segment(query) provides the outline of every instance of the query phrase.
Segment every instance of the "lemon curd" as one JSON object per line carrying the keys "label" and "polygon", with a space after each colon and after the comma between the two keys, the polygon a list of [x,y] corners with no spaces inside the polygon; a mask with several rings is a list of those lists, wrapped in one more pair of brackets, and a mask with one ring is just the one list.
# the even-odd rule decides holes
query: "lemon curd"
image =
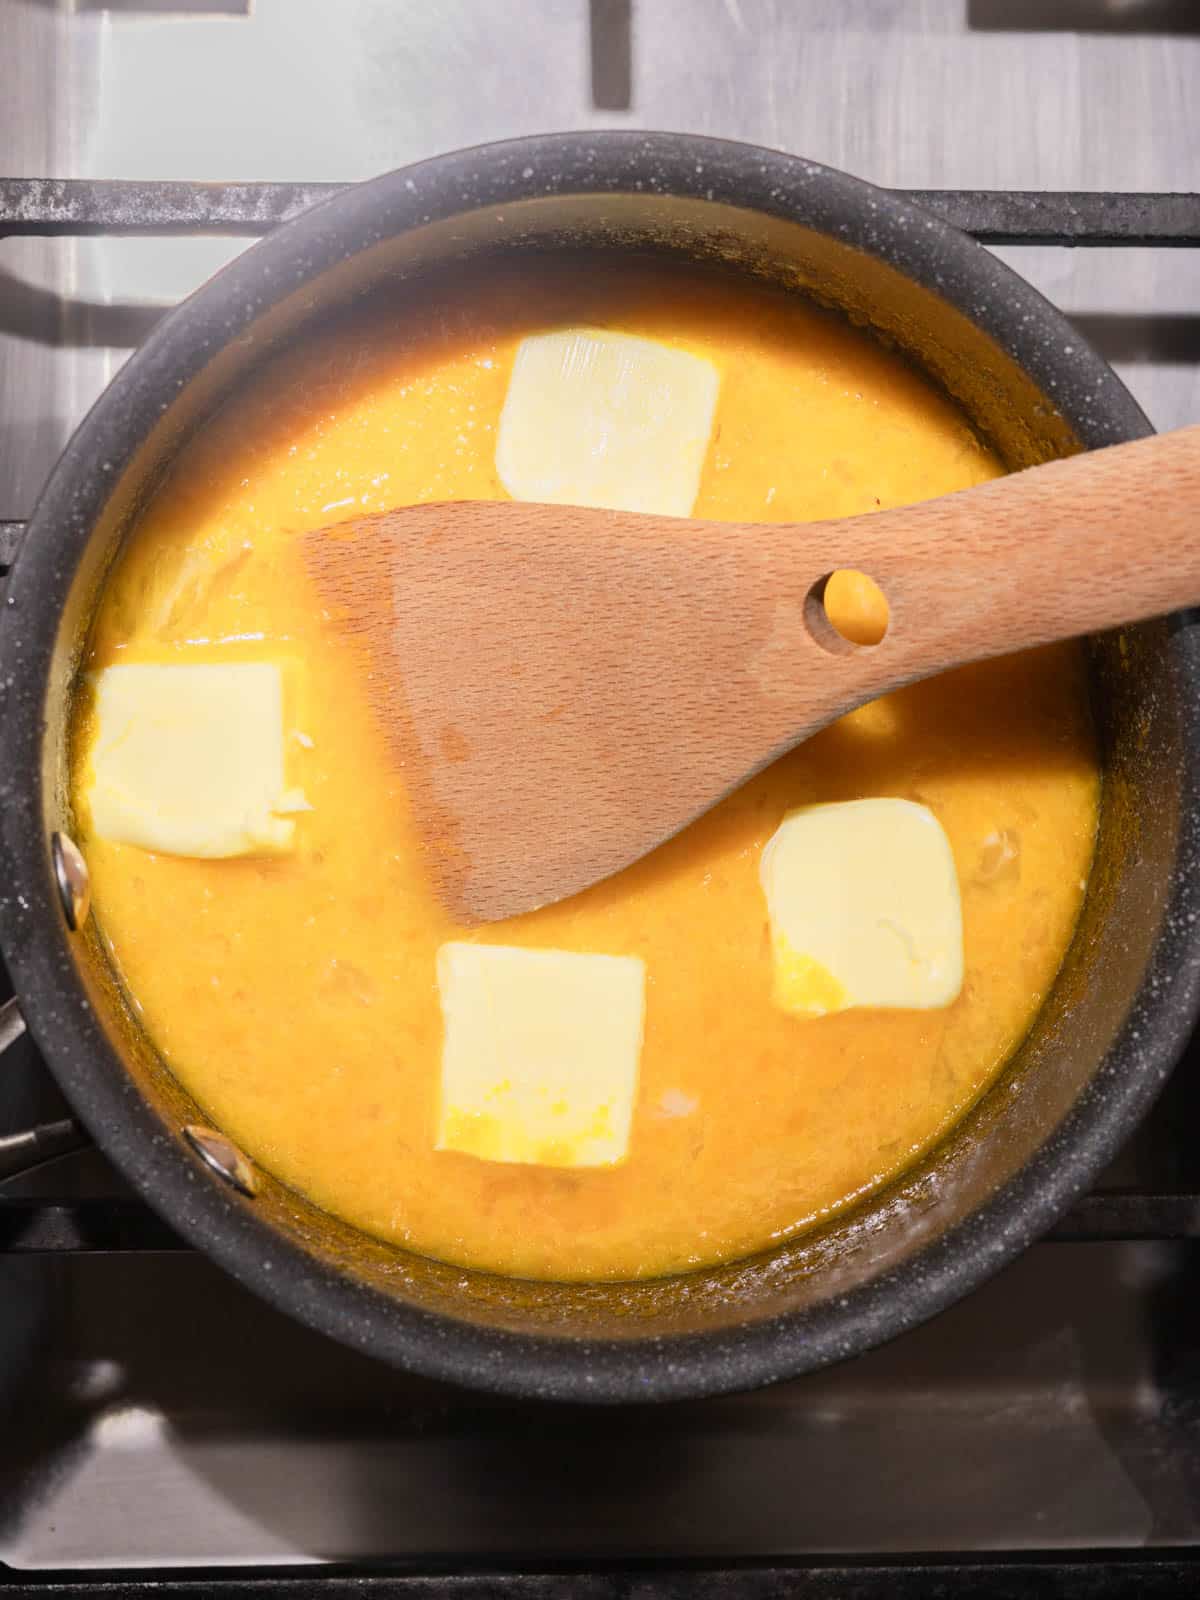
{"label": "lemon curd", "polygon": [[[797,521],[870,512],[970,486],[1001,470],[952,405],[903,363],[839,320],[792,297],[672,266],[566,259],[459,270],[357,306],[264,366],[185,449],[137,528],[106,590],[90,644],[88,674],[119,663],[277,663],[284,677],[286,779],[312,809],[295,814],[294,848],[277,855],[213,861],[159,853],[97,836],[87,802],[96,710],[81,693],[74,743],[76,807],[100,927],[142,1020],[181,1082],[254,1159],[322,1206],[375,1234],[436,1257],[513,1274],[566,1279],[649,1276],[747,1253],[824,1218],[900,1172],[979,1096],[1025,1033],[1062,960],[1078,913],[1093,849],[1099,787],[1081,655],[1064,646],[967,668],[867,705],[781,760],[644,861],[570,901],[485,929],[458,926],[432,896],[398,773],[366,705],[358,664],[330,622],[302,562],[297,535],[335,521],[416,501],[506,497],[495,464],[496,434],[518,342],[530,333],[577,325],[641,335],[702,356],[719,371],[719,395],[694,510],[697,517]],[[638,958],[644,965],[644,1036],[626,1159],[617,1166],[573,1169],[492,1161],[435,1146],[444,1025],[437,980],[438,951],[451,940]],[[961,895],[965,977],[954,1003],[929,1010],[854,1009],[810,1019],[778,1005],[759,857],[786,814],[798,805],[888,796],[927,806],[947,834]]]}

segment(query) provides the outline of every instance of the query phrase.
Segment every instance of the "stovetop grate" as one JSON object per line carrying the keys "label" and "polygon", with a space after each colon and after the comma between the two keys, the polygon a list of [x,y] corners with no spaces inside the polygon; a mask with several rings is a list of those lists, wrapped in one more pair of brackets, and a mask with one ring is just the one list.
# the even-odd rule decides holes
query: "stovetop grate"
{"label": "stovetop grate", "polygon": [[[173,180],[0,179],[0,237],[157,236],[201,233],[259,236],[347,186],[335,183],[203,183]],[[938,189],[893,191],[989,245],[1130,246],[1195,246],[1200,244],[1200,196],[1192,193]]]}
{"label": "stovetop grate", "polygon": [[1185,1555],[1154,1557],[1019,1557],[962,1561],[918,1558],[871,1562],[821,1562],[800,1567],[770,1563],[740,1563],[722,1567],[619,1564],[584,1569],[567,1566],[536,1572],[491,1568],[465,1572],[454,1566],[438,1572],[400,1573],[302,1569],[251,1576],[218,1569],[159,1577],[150,1575],[29,1576],[0,1572],[0,1597],[9,1600],[185,1600],[435,1600],[681,1600],[965,1600],[1119,1600],[1194,1600],[1200,1580],[1200,1563]]}
{"label": "stovetop grate", "polygon": [[[816,1600],[905,1600],[967,1593],[984,1600],[1013,1596],[1062,1596],[1092,1600],[1133,1593],[1151,1600],[1200,1593],[1200,1552],[1187,1548],[1153,1553],[1035,1553],[789,1562],[630,1564],[507,1568],[453,1565],[420,1572],[385,1568],[220,1569],[105,1574],[19,1573],[0,1566],[0,1598],[58,1594],[64,1597],[254,1595],[290,1600],[319,1594],[329,1600],[364,1594],[375,1600],[421,1600],[450,1591],[466,1600],[545,1600],[566,1593],[587,1600],[686,1595],[701,1600],[765,1600],[802,1593]],[[343,187],[335,184],[150,182],[0,179],[0,238],[196,234],[260,235]],[[1200,194],[957,190],[899,191],[988,245],[1200,247]],[[0,1196],[0,1254],[65,1256],[117,1252],[181,1251],[189,1248],[141,1202],[123,1196],[60,1201]],[[1057,1241],[1200,1240],[1200,1187],[1143,1186],[1095,1192],[1078,1203],[1048,1237]],[[7,569],[19,545],[24,524],[0,521],[0,573]]]}

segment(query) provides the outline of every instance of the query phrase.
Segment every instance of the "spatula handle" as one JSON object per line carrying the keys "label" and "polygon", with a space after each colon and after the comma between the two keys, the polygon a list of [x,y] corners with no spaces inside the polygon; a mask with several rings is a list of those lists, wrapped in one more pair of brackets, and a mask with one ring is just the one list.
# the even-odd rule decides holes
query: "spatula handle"
{"label": "spatula handle", "polygon": [[935,501],[838,523],[846,558],[835,563],[860,568],[878,581],[890,605],[889,635],[878,649],[881,669],[889,656],[902,676],[920,676],[965,662],[1132,622],[1200,603],[1200,425],[1048,463]]}

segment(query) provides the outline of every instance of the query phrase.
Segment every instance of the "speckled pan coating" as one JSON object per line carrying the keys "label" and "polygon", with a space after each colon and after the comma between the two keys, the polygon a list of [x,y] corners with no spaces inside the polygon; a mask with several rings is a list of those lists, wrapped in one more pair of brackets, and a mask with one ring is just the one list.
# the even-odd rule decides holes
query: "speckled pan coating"
{"label": "speckled pan coating", "polygon": [[0,940],[32,1032],[71,1100],[109,1157],[180,1232],[285,1311],[351,1345],[426,1374],[513,1395],[611,1402],[717,1393],[788,1377],[863,1350],[919,1322],[974,1286],[1036,1237],[1088,1186],[1156,1094],[1186,1040],[1200,997],[1196,848],[1198,630],[1184,617],[1136,631],[1097,654],[1114,781],[1101,864],[1072,958],[1029,1047],[946,1146],[885,1195],[811,1239],[723,1269],[648,1285],[524,1286],[419,1260],[350,1232],[267,1178],[257,1200],[239,1198],[197,1162],[178,1134],[197,1111],[162,1067],[115,988],[96,939],[73,940],[62,922],[49,869],[48,830],[63,818],[62,722],[78,645],[105,566],[163,463],[233,372],[335,292],[339,272],[437,235],[440,253],[480,242],[543,249],[561,234],[722,258],[745,271],[816,239],[814,258],[835,263],[828,283],[817,268],[783,278],[836,301],[870,279],[869,259],[889,266],[971,320],[1042,391],[1030,437],[1060,425],[1089,447],[1146,433],[1149,425],[1114,374],[1043,299],[974,243],[913,206],[823,167],[774,152],[685,136],[614,133],[547,136],[453,154],[350,189],[264,239],[163,321],[117,377],[70,442],[39,503],[9,582],[0,623]]}

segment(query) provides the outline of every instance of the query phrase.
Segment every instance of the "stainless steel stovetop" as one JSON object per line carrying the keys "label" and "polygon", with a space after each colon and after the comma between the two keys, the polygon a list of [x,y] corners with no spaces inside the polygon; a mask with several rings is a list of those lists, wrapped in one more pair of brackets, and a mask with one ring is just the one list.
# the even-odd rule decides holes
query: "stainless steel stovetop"
{"label": "stainless steel stovetop", "polygon": [[[294,1326],[191,1253],[0,1255],[0,1596],[21,1582],[56,1586],[69,1573],[348,1563],[367,1571],[579,1568],[658,1559],[686,1591],[678,1566],[897,1557],[874,1593],[922,1593],[918,1555],[1043,1551],[1058,1586],[1064,1552],[1080,1552],[1081,1573],[1110,1573],[1102,1552],[1200,1545],[1200,1254],[1190,1242],[1041,1244],[963,1305],[881,1351],[795,1384],[721,1402],[599,1413],[489,1401],[390,1372]],[[1200,7],[1161,0],[351,0],[0,0],[0,176],[350,180],[466,143],[564,127],[666,127],[776,144],[896,187],[1200,190]],[[242,239],[0,239],[0,520],[24,517],[75,420],[158,313],[245,244]],[[1162,428],[1200,419],[1200,253],[1012,246],[1001,253],[1078,320]],[[1200,1188],[1193,1054],[1109,1182]],[[0,1132],[57,1101],[45,1072],[27,1047],[0,1061]],[[3,1192],[66,1198],[120,1193],[117,1178],[95,1155],[71,1159]]]}

